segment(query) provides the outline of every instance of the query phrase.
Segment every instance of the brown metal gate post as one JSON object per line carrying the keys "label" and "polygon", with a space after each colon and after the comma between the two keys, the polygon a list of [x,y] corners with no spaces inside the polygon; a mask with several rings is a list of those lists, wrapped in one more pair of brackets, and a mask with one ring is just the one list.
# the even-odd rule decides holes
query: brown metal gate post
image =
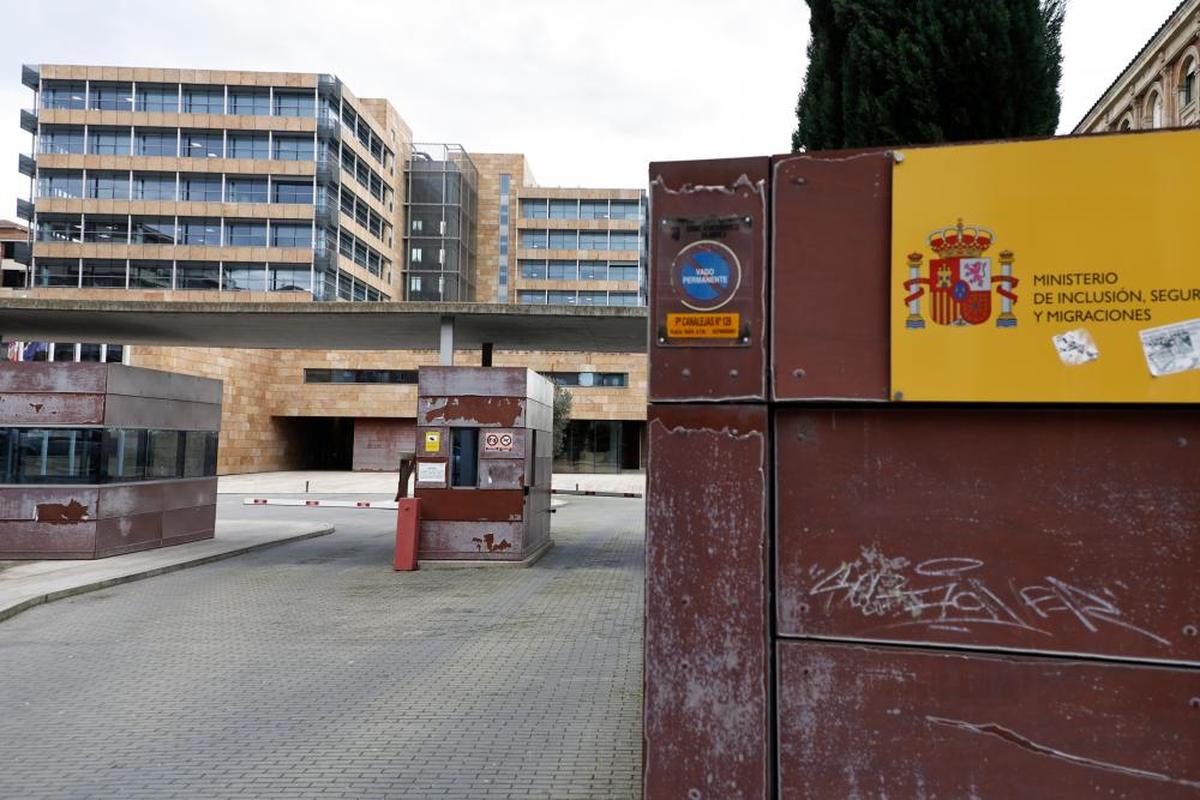
{"label": "brown metal gate post", "polygon": [[[1150,194],[1128,197],[1126,173],[1163,176],[1200,133],[776,157],[764,182],[753,160],[652,164],[651,388],[648,516],[645,788],[647,797],[1194,797],[1200,795],[1200,597],[1195,578],[1200,570],[1200,306],[1196,292],[1164,288],[1196,281],[1172,245],[1148,240],[1140,225]],[[1048,211],[1091,208],[1106,221],[1105,244],[1084,250],[1080,262],[1052,256],[1057,220]],[[767,188],[767,258],[750,260],[728,242],[740,241],[736,186]],[[1117,272],[1080,272],[1109,251],[1137,246],[1147,263],[1120,262],[1121,294],[1034,291],[1094,274],[1115,285]],[[765,286],[767,339],[733,340],[731,329],[746,322],[745,297],[727,288],[747,275],[754,290]],[[1166,178],[1152,216],[1164,230],[1184,230],[1200,211],[1196,195],[1172,195]],[[968,186],[948,179],[974,170],[989,176]],[[762,396],[751,390],[747,369],[767,383]],[[1004,219],[994,231],[967,214]]]}

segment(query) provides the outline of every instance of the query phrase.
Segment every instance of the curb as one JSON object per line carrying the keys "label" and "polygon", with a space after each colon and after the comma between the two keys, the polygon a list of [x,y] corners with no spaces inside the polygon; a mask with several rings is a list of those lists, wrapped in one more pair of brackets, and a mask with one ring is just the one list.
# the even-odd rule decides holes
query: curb
{"label": "curb", "polygon": [[137,581],[188,568],[207,564],[262,549],[330,534],[334,532],[333,525],[313,531],[285,538],[256,543],[230,550],[201,557],[191,560],[149,569],[140,572],[92,582],[32,597],[0,610],[0,623],[26,610],[46,603],[119,585]]}

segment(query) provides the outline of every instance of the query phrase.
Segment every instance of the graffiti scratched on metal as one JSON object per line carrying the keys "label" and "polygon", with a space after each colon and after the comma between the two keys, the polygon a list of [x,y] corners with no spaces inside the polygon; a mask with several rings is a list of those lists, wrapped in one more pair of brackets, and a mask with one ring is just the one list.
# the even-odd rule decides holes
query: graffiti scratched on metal
{"label": "graffiti scratched on metal", "polygon": [[1193,579],[1200,570],[1200,488],[1194,442],[1200,442],[1200,416],[1184,411],[1051,410],[1040,412],[993,409],[877,409],[811,410],[796,408],[777,411],[778,529],[778,621],[780,635],[903,642],[1095,656],[1200,665],[1200,637],[1188,634],[1200,619],[1200,596]]}
{"label": "graffiti scratched on metal", "polygon": [[769,788],[768,687],[766,604],[765,410],[733,406],[653,406],[649,432],[650,461],[647,512],[647,596],[645,706],[645,788],[647,797],[764,798]]}

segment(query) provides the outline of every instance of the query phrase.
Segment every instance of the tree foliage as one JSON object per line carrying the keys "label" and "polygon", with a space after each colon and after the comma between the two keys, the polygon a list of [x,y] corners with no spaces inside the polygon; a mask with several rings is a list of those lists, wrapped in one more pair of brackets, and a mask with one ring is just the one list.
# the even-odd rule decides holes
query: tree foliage
{"label": "tree foliage", "polygon": [[572,396],[569,391],[562,387],[556,385],[553,400],[553,453],[555,457],[562,456],[565,447],[567,427],[571,419]]}
{"label": "tree foliage", "polygon": [[794,150],[834,149],[1049,135],[1056,130],[1060,110],[1061,34],[1066,0],[807,0],[811,13],[807,72],[796,110],[798,123],[791,142]]}

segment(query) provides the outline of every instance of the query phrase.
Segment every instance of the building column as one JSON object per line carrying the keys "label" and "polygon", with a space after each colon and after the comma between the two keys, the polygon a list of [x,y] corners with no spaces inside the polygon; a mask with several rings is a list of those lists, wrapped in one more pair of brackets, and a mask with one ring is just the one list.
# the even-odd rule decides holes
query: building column
{"label": "building column", "polygon": [[454,316],[441,316],[440,326],[439,364],[443,366],[452,366],[454,358]]}

